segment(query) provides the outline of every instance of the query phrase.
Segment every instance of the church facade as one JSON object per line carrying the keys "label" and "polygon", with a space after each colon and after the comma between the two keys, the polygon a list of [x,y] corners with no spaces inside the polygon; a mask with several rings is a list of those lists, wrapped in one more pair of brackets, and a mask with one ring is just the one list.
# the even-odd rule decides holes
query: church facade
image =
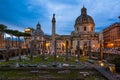
{"label": "church facade", "polygon": [[[67,51],[74,54],[77,46],[81,49],[85,51],[87,51],[89,47],[92,50],[96,50],[94,49],[98,48],[98,35],[95,31],[95,25],[94,21],[91,16],[90,17],[87,13],[87,9],[83,6],[82,10],[81,8],[81,13],[77,18],[75,22],[74,28],[74,32],[73,30],[70,35],[60,35],[56,34],[56,21],[55,14],[53,14],[52,23],[52,35],[45,35],[43,31],[41,29],[41,25],[38,23],[35,30],[33,30],[31,34],[32,36],[26,44],[30,44],[28,43],[32,40],[35,40],[37,44],[35,44],[36,48],[43,50],[43,48],[45,49],[46,53],[53,53],[56,49],[56,53],[64,53],[66,52],[66,48],[69,50]],[[67,45],[66,43],[67,40]]]}

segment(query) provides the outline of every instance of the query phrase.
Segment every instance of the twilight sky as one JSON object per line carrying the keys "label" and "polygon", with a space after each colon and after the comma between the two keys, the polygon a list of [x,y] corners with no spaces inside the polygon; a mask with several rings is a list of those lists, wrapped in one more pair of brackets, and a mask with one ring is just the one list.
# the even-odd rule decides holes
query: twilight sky
{"label": "twilight sky", "polygon": [[120,0],[0,0],[0,24],[4,24],[8,26],[9,29],[17,29],[21,31],[25,31],[23,30],[28,27],[36,28],[36,24],[39,22],[41,25],[42,30],[47,34],[51,34],[52,23],[51,25],[52,14],[55,13],[56,15],[56,32],[59,34],[69,34],[74,30],[74,26],[76,18],[80,15],[82,6],[83,8],[83,4],[87,9],[87,14],[91,16],[94,20],[95,24],[95,31],[98,32],[107,27],[111,24],[119,21],[118,16],[120,16]]}

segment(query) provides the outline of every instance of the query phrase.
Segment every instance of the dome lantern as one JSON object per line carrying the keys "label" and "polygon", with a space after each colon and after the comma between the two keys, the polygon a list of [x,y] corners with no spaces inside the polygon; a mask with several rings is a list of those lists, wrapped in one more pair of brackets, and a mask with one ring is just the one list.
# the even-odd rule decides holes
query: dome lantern
{"label": "dome lantern", "polygon": [[81,10],[81,15],[86,15],[87,14],[87,10],[83,5],[83,8]]}
{"label": "dome lantern", "polygon": [[38,23],[36,26],[36,29],[39,30],[41,29],[41,26],[39,22]]}

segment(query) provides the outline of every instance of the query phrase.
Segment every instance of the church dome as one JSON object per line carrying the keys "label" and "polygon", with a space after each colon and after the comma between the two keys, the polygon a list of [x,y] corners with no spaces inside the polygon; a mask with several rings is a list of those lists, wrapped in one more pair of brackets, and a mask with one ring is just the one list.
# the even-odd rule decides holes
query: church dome
{"label": "church dome", "polygon": [[42,31],[40,23],[38,22],[37,26],[36,24],[36,29],[33,33],[34,35],[39,36],[43,36],[44,34],[44,32]]}
{"label": "church dome", "polygon": [[88,24],[89,23],[94,25],[94,22],[91,16],[87,15],[85,16],[81,15],[76,19],[75,24],[75,25],[80,24],[86,24],[87,23]]}
{"label": "church dome", "polygon": [[76,25],[89,24],[89,23],[95,25],[94,22],[94,21],[91,16],[87,15],[87,11],[86,13],[87,9],[83,6],[83,8],[81,10],[81,15],[77,17],[76,21],[75,22],[75,27]]}
{"label": "church dome", "polygon": [[40,36],[40,35],[43,36],[44,34],[45,33],[41,30],[36,30],[35,33],[35,35]]}

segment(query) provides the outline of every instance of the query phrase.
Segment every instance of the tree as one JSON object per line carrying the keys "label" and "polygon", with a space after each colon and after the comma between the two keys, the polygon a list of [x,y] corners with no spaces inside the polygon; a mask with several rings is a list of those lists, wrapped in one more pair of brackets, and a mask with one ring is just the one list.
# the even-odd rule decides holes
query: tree
{"label": "tree", "polygon": [[[3,25],[5,24],[0,24],[0,38],[3,33],[4,35],[4,30],[7,29],[7,26]],[[1,43],[2,45],[2,42]]]}
{"label": "tree", "polygon": [[0,32],[4,32],[5,29],[7,29],[7,26],[3,24],[0,24]]}
{"label": "tree", "polygon": [[120,19],[120,16],[117,17]]}
{"label": "tree", "polygon": [[119,20],[119,24],[120,22],[120,16],[118,16]]}
{"label": "tree", "polygon": [[115,63],[116,71],[119,72],[120,72],[120,56],[117,57],[111,61],[114,65]]}
{"label": "tree", "polygon": [[30,37],[32,35],[28,33],[23,33],[25,32],[22,33],[24,37]]}
{"label": "tree", "polygon": [[[5,24],[0,24],[0,38],[3,33],[4,35],[4,30],[7,29],[7,26],[3,25]],[[5,55],[5,60],[8,61],[9,61],[8,50],[5,51],[7,51]],[[2,45],[2,42],[1,43]],[[6,43],[5,42],[5,44],[6,44]],[[6,48],[7,50],[7,47]]]}

